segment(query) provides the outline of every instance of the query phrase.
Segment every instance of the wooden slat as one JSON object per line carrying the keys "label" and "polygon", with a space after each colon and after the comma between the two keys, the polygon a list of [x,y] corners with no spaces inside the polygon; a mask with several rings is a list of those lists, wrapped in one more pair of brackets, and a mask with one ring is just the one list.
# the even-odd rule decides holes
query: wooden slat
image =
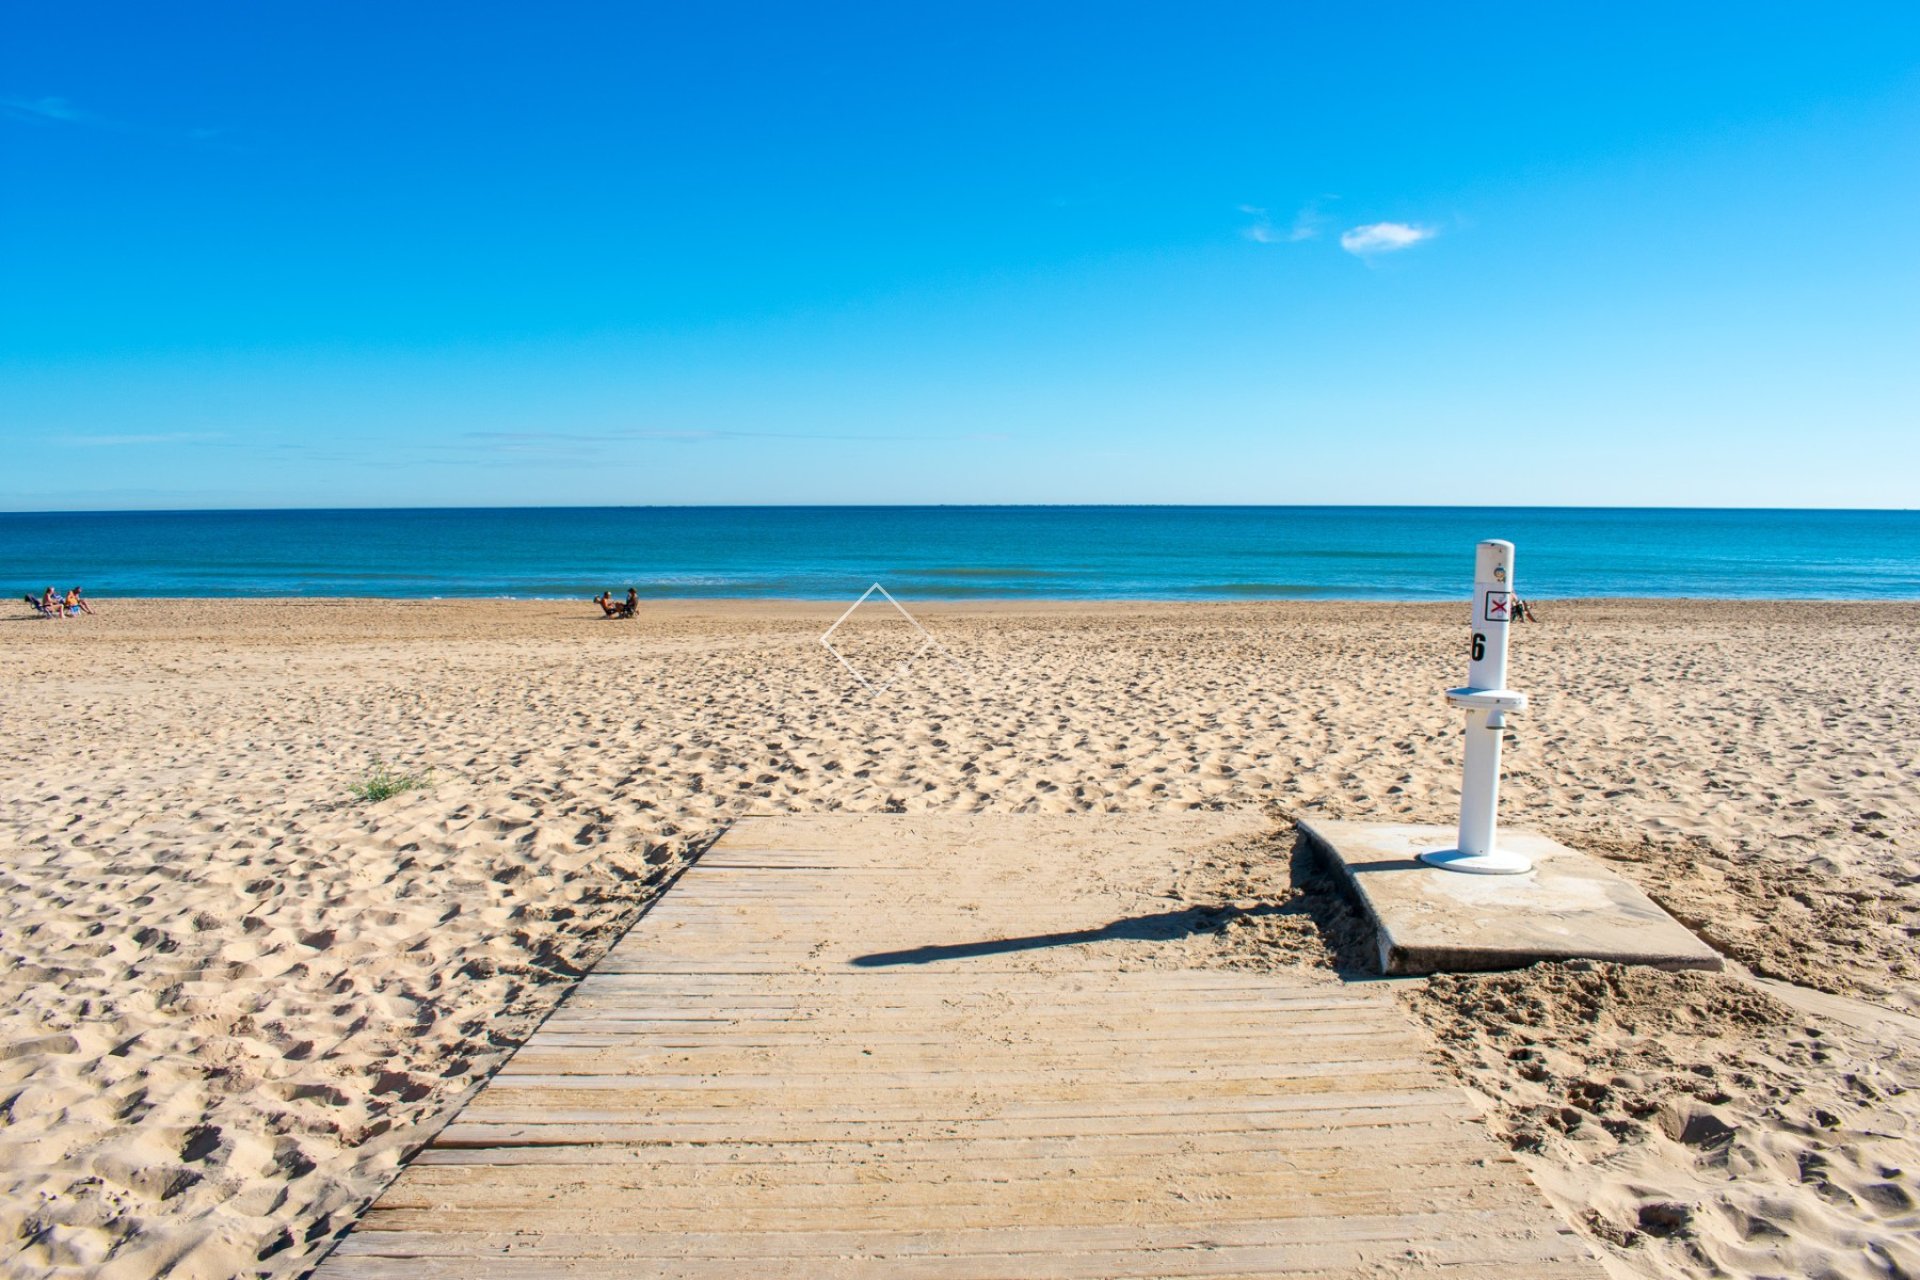
{"label": "wooden slat", "polygon": [[[1058,1176],[1083,1171],[1139,1168],[1143,1157],[1165,1156],[1171,1146],[1158,1135],[1077,1135],[1063,1139],[895,1140],[863,1143],[759,1144],[747,1142],[498,1148],[431,1147],[416,1159],[411,1181],[439,1186],[439,1169],[456,1170],[445,1177],[495,1177],[498,1170],[538,1164],[574,1170],[554,1178],[586,1177],[590,1167],[644,1163],[650,1185],[668,1186],[711,1176],[708,1165],[733,1178],[745,1167],[762,1166],[752,1176],[776,1179],[791,1177],[819,1183],[866,1180],[880,1172],[992,1164],[1005,1179]],[[1291,1134],[1283,1145],[1262,1131],[1225,1132],[1208,1137],[1208,1156],[1232,1151],[1236,1159],[1220,1166],[1241,1170],[1289,1167],[1303,1172],[1352,1167],[1354,1153],[1364,1150],[1382,1168],[1390,1157],[1393,1166],[1456,1165],[1460,1134],[1447,1122]],[[1504,1153],[1490,1159],[1511,1162]]]}
{"label": "wooden slat", "polygon": [[[710,1110],[691,1122],[674,1116],[607,1119],[604,1113],[537,1112],[538,1120],[519,1118],[481,1119],[465,1113],[445,1129],[436,1141],[439,1145],[484,1146],[724,1141],[735,1137],[763,1143],[856,1141],[921,1136],[935,1128],[969,1138],[1012,1138],[1158,1134],[1168,1139],[1167,1150],[1179,1150],[1182,1137],[1204,1143],[1206,1134],[1254,1130],[1275,1134],[1337,1126],[1395,1125],[1434,1118],[1459,1119],[1463,1104],[1453,1099],[1440,1106],[1304,1112],[1264,1112],[1249,1108],[1211,1112],[1175,1112],[1139,1116],[1099,1117],[1074,1116],[997,1119],[811,1119],[790,1114],[770,1114],[764,1109]],[[1475,1149],[1462,1135],[1462,1148]]]}
{"label": "wooden slat", "polygon": [[[403,1248],[420,1256],[463,1256],[480,1260],[497,1251],[548,1258],[716,1258],[751,1259],[907,1256],[940,1252],[1034,1258],[1121,1250],[1191,1250],[1192,1233],[1181,1224],[969,1228],[841,1231],[654,1231],[632,1228],[614,1232],[579,1232],[562,1229],[524,1234],[505,1229],[497,1214],[488,1231],[358,1231],[342,1245],[340,1253],[393,1256]],[[1270,1219],[1258,1217],[1213,1223],[1207,1237],[1216,1250],[1259,1249],[1279,1260],[1286,1245],[1304,1252],[1317,1245],[1348,1249],[1361,1244],[1420,1240],[1418,1255],[1465,1260],[1506,1255],[1516,1259],[1564,1256],[1568,1248],[1564,1229],[1545,1227],[1531,1209],[1460,1207],[1435,1212]]]}
{"label": "wooden slat", "polygon": [[[1360,1169],[1336,1165],[1307,1172],[1292,1164],[1245,1162],[1235,1174],[1142,1173],[1140,1161],[1072,1168],[1072,1204],[1063,1208],[1083,1220],[1102,1221],[1116,1201],[1139,1205],[1159,1201],[1149,1212],[1162,1219],[1178,1213],[1213,1217],[1212,1200],[1235,1199],[1237,1209],[1264,1218],[1328,1215],[1348,1200],[1378,1202],[1362,1212],[1407,1211],[1416,1200],[1437,1209],[1459,1202],[1464,1192],[1508,1204],[1520,1203],[1525,1188],[1510,1185],[1485,1189],[1481,1172],[1438,1157],[1416,1167],[1403,1162]],[[707,1177],[668,1183],[642,1176],[638,1171],[556,1180],[549,1167],[459,1170],[466,1177],[415,1177],[382,1198],[377,1212],[524,1209],[532,1192],[542,1196],[539,1212],[573,1212],[578,1229],[590,1229],[595,1218],[618,1224],[654,1214],[680,1210],[706,1214],[717,1194],[734,1190],[744,1177],[738,1170],[708,1169]],[[845,1177],[823,1177],[811,1169],[794,1178],[770,1180],[766,1169],[754,1169],[755,1212],[804,1212],[794,1229],[822,1229],[839,1215],[896,1214],[905,1209],[940,1206],[1001,1213],[1014,1197],[1059,1196],[1062,1183],[1052,1170],[1016,1170],[990,1162],[978,1162],[971,1177],[926,1177],[929,1165],[887,1170],[866,1167],[845,1171]],[[846,1191],[852,1186],[885,1196],[863,1204]],[[1295,1173],[1295,1182],[1276,1197],[1277,1172]],[[1401,1171],[1417,1167],[1426,1176],[1411,1180]],[[689,1219],[683,1229],[701,1229],[707,1222]],[[940,1224],[924,1219],[907,1224],[923,1228]],[[478,1229],[496,1229],[498,1219],[478,1224]],[[1169,1187],[1178,1187],[1180,1199],[1167,1199]],[[386,1218],[381,1229],[402,1229]]]}
{"label": "wooden slat", "polygon": [[[735,1260],[649,1260],[639,1271],[613,1270],[605,1260],[553,1260],[505,1255],[487,1260],[485,1275],[494,1280],[574,1280],[618,1274],[644,1275],[651,1280],[738,1280],[744,1274],[776,1280],[832,1280],[885,1277],[889,1280],[1015,1280],[1040,1274],[1026,1266],[1028,1259],[986,1255],[864,1260],[755,1260],[749,1273]],[[1349,1260],[1345,1265],[1319,1266],[1291,1253],[1279,1262],[1238,1252],[1192,1251],[1170,1258],[1146,1252],[1086,1256],[1064,1262],[1084,1268],[1076,1274],[1053,1271],[1054,1280],[1133,1280],[1137,1277],[1205,1276],[1212,1280],[1344,1280],[1400,1274],[1393,1257],[1384,1265]],[[1510,1280],[1520,1274],[1532,1280],[1592,1280],[1595,1265],[1586,1255],[1534,1259],[1522,1267],[1510,1262],[1420,1260],[1412,1274],[1436,1280]],[[325,1274],[355,1280],[463,1280],[475,1274],[468,1258],[407,1257],[361,1256],[340,1258]],[[1255,1269],[1245,1270],[1234,1264],[1244,1261]]]}

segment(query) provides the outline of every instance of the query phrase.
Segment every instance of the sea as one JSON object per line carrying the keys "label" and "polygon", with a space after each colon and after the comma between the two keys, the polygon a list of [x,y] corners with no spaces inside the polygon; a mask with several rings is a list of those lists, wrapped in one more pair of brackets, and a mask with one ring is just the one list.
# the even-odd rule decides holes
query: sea
{"label": "sea", "polygon": [[571,598],[636,588],[642,597],[850,599],[875,582],[902,600],[997,598],[1207,600],[1439,600],[1469,592],[1475,542],[1499,537],[1516,543],[1515,587],[1531,599],[1621,597],[1852,600],[1920,599],[1920,511],[1743,510],[1296,506],[864,506],[860,507],[656,507],[0,513],[0,582],[17,594],[81,585],[90,596],[248,597]]}

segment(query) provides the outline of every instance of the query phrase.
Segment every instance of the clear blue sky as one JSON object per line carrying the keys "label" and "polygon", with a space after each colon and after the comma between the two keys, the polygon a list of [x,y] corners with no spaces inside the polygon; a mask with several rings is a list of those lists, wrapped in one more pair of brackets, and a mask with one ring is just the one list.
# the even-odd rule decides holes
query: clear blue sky
{"label": "clear blue sky", "polygon": [[89,4],[0,7],[0,508],[658,502],[1490,502],[1911,507],[1920,484],[1920,5],[1877,5],[877,5]]}

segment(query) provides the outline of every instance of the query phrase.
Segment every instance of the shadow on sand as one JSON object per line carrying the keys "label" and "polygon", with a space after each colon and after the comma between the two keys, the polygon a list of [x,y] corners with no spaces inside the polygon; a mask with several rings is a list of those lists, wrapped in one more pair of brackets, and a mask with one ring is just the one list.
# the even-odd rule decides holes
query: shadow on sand
{"label": "shadow on sand", "polygon": [[1166,942],[1200,934],[1220,933],[1235,919],[1268,916],[1304,917],[1310,920],[1332,954],[1337,971],[1350,978],[1370,976],[1375,966],[1373,931],[1313,843],[1295,829],[1275,842],[1287,846],[1283,855],[1277,846],[1274,853],[1287,859],[1288,889],[1285,899],[1244,907],[1226,904],[1196,906],[1120,919],[1096,928],[1009,938],[925,946],[856,956],[848,963],[865,968],[922,964],[1105,941]]}
{"label": "shadow on sand", "polygon": [[1112,940],[1143,941],[1170,941],[1196,934],[1218,932],[1233,917],[1291,914],[1287,906],[1264,904],[1244,909],[1231,906],[1200,906],[1121,919],[1096,928],[1003,939],[921,947],[854,957],[849,963],[859,967],[877,967],[934,962]]}

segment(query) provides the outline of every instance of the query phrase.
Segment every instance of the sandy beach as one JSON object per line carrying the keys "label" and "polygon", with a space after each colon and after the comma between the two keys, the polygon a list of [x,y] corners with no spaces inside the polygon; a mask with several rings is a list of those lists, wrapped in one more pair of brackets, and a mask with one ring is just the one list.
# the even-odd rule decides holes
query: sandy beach
{"label": "sandy beach", "polygon": [[[940,646],[897,673],[922,638],[877,609],[835,635],[850,664],[886,690],[870,694],[817,642],[842,605],[758,602],[647,604],[636,622],[604,622],[587,602],[105,601],[94,619],[37,621],[17,601],[0,619],[0,1274],[116,1277],[299,1276],[694,853],[740,815],[839,811],[1094,812],[1234,808],[1269,814],[1273,834],[1175,873],[1167,889],[1194,902],[1287,901],[1297,912],[1235,919],[1192,947],[1194,964],[1353,966],[1362,962],[1351,914],[1291,834],[1295,814],[1448,823],[1455,812],[1460,722],[1439,695],[1465,671],[1462,606],[1361,604],[979,604],[915,607]],[[1434,1057],[1483,1103],[1487,1123],[1618,1276],[1920,1275],[1920,604],[1553,602],[1513,634],[1512,683],[1533,697],[1509,739],[1502,817],[1609,860],[1733,961],[1721,977],[1575,965],[1402,983],[1399,996],[1431,1032]],[[376,802],[352,794],[379,765],[422,785]]]}

